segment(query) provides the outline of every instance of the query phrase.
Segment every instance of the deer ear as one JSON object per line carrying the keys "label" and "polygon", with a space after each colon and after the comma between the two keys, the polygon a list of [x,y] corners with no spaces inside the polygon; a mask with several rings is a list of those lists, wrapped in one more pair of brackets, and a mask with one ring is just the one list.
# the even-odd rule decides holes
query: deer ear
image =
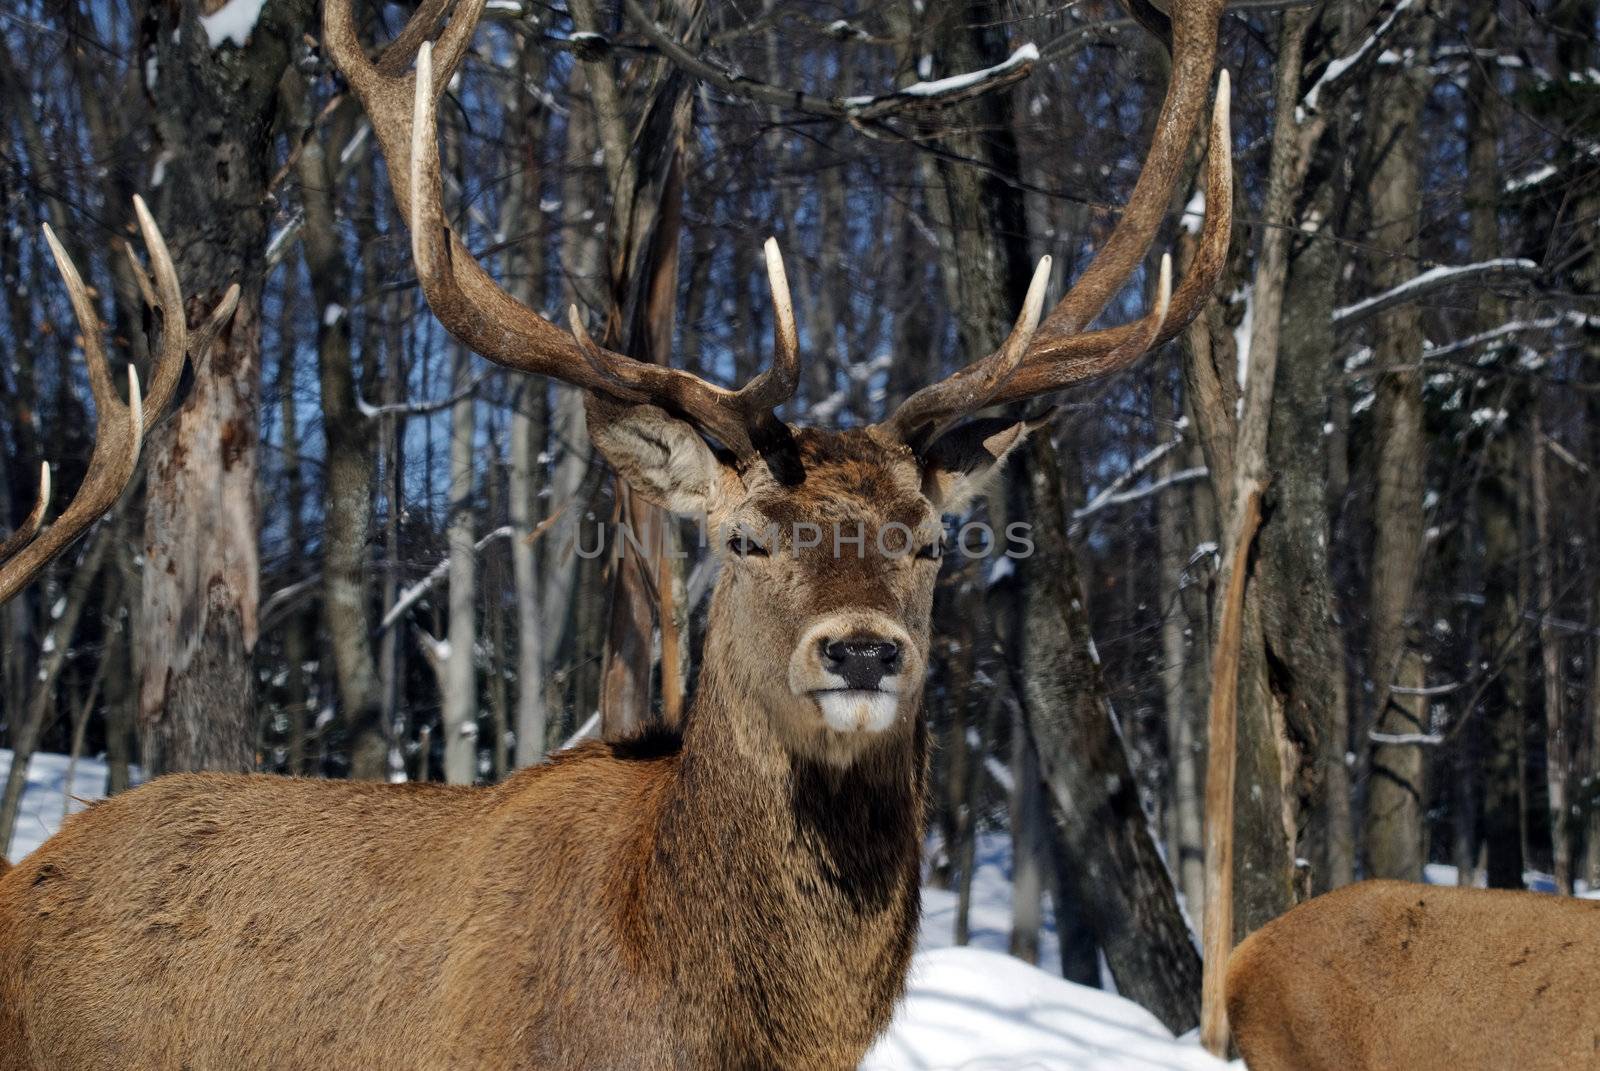
{"label": "deer ear", "polygon": [[975,498],[983,493],[1010,453],[1025,440],[1028,434],[1047,423],[1053,414],[1053,410],[1037,419],[1018,421],[1006,417],[971,421],[954,428],[929,447],[923,461],[923,493],[944,513],[958,513]]}
{"label": "deer ear", "polygon": [[703,516],[711,511],[712,500],[726,475],[725,468],[693,426],[652,405],[620,402],[591,393],[585,394],[590,439],[620,477],[639,495],[656,505],[680,515]]}

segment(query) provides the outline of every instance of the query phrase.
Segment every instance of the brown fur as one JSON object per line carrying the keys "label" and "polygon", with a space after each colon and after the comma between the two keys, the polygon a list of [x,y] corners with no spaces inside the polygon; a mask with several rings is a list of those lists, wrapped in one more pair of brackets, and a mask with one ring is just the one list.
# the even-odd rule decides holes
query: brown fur
{"label": "brown fur", "polygon": [[1251,1071],[1537,1071],[1600,1067],[1600,968],[1593,953],[1600,944],[1600,903],[1522,892],[1477,890],[1372,880],[1310,900],[1254,933],[1235,950],[1228,963],[1227,1006],[1232,1031]]}
{"label": "brown fur", "polygon": [[[262,776],[187,775],[164,778],[75,815],[40,849],[0,877],[0,1070],[108,1068],[853,1068],[886,1024],[903,987],[916,933],[926,740],[920,710],[935,562],[832,555],[829,547],[746,560],[727,555],[712,603],[704,667],[682,739],[581,747],[488,788],[315,781]],[[808,479],[785,489],[760,470],[742,475],[705,455],[648,473],[674,495],[702,496],[715,524],[741,511],[817,520],[937,522],[937,508],[918,492],[925,474],[907,451],[859,433],[801,432]],[[808,627],[861,618],[902,630],[911,639],[905,688],[892,725],[880,733],[838,733],[821,724],[815,699],[792,691],[783,667]],[[624,472],[644,464],[610,436],[608,455]],[[624,420],[670,421],[642,407]]]}

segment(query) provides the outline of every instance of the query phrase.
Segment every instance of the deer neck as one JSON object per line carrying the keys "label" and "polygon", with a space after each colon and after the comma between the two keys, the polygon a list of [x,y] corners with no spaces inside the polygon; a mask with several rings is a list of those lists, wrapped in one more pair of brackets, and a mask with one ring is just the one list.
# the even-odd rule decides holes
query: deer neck
{"label": "deer neck", "polygon": [[[864,991],[861,1007],[886,1011],[899,994],[917,925],[927,735],[918,708],[847,768],[795,755],[783,745],[769,711],[733,666],[721,664],[709,643],[696,694],[690,704],[678,776],[663,803],[644,882],[646,942],[671,963],[721,963],[726,978],[760,977],[767,991],[801,985],[809,993]],[[716,998],[741,1000],[745,988]]]}

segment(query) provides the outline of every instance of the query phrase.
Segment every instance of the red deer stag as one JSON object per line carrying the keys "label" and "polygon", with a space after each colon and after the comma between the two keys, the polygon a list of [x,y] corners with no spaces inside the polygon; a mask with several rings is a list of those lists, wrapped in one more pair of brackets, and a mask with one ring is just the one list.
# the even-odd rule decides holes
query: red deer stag
{"label": "red deer stag", "polygon": [[[1151,312],[1121,328],[1087,329],[1149,251],[1207,104],[1221,0],[1173,4],[1173,72],[1145,167],[1123,217],[1080,280],[1040,324],[1049,260],[1041,263],[1014,329],[999,350],[913,395],[883,424],[840,431],[786,426],[773,411],[796,391],[800,348],[781,261],[767,244],[777,341],[772,366],[736,391],[597,347],[573,314],[570,335],[507,296],[451,231],[443,211],[434,109],[471,39],[485,0],[463,0],[436,42],[429,43],[447,0],[429,0],[376,63],[360,47],[348,0],[330,0],[324,11],[324,43],[368,111],[410,232],[418,279],[435,316],[464,344],[496,363],[585,388],[594,445],[642,496],[734,535],[722,544],[703,664],[681,739],[585,744],[488,788],[329,782],[265,776],[172,775],[91,808],[0,879],[0,1068],[853,1068],[885,1025],[902,990],[917,928],[926,734],[920,711],[942,511],[956,511],[1030,428],[1016,419],[960,421],[985,406],[1023,401],[1120,368],[1182,329],[1206,301],[1227,254],[1231,195],[1226,81],[1214,105],[1201,252],[1175,292],[1165,262]],[[794,538],[800,523],[844,527],[871,549],[890,524],[916,532],[915,554],[841,553]]]}
{"label": "red deer stag", "polygon": [[1438,887],[1391,881],[1359,883],[1308,901],[1253,933],[1231,954],[1227,975],[1227,1010],[1232,1032],[1250,1071],[1545,1071],[1600,1067],[1600,971],[1593,958],[1600,941],[1600,903],[1526,892]]}

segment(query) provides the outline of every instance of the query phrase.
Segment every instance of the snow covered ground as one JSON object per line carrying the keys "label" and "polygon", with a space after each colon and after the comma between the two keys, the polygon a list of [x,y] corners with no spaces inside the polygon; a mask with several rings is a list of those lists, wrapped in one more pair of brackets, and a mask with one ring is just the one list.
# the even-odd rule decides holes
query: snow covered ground
{"label": "snow covered ground", "polygon": [[[58,828],[63,818],[69,795],[67,781],[69,758],[64,755],[40,753],[34,756],[29,766],[15,834],[7,857],[14,862],[33,850]],[[107,769],[104,762],[96,758],[80,758],[73,773],[70,804],[73,814],[83,809],[86,802],[102,798],[105,792]],[[9,749],[0,749],[0,784],[8,776],[12,756]]]}
{"label": "snow covered ground", "polygon": [[1192,1036],[1177,1041],[1148,1011],[1114,994],[1070,983],[1059,977],[1059,946],[1048,896],[1040,941],[1040,963],[1052,968],[1050,973],[1006,955],[1011,923],[1010,841],[1002,833],[979,836],[969,920],[969,946],[953,946],[957,892],[926,887],[923,892],[923,923],[906,1000],[887,1033],[862,1064],[863,1071],[1219,1071],[1226,1066],[1204,1052]]}
{"label": "snow covered ground", "polygon": [[[1217,1071],[1226,1066],[1204,1053],[1192,1039],[1176,1040],[1144,1009],[1111,993],[1076,985],[1005,954],[1010,926],[1009,845],[1003,834],[980,837],[970,916],[970,946],[952,947],[957,895],[952,891],[924,889],[924,924],[906,999],[889,1031],[864,1061],[861,1071]],[[68,797],[66,756],[41,753],[30,763],[19,823],[9,856],[14,862],[31,851],[59,826]],[[71,785],[72,811],[103,795],[107,772],[102,760],[80,758]],[[1041,963],[1058,966],[1060,952],[1048,905],[1041,940]],[[9,770],[10,752],[0,748],[0,778]]]}

